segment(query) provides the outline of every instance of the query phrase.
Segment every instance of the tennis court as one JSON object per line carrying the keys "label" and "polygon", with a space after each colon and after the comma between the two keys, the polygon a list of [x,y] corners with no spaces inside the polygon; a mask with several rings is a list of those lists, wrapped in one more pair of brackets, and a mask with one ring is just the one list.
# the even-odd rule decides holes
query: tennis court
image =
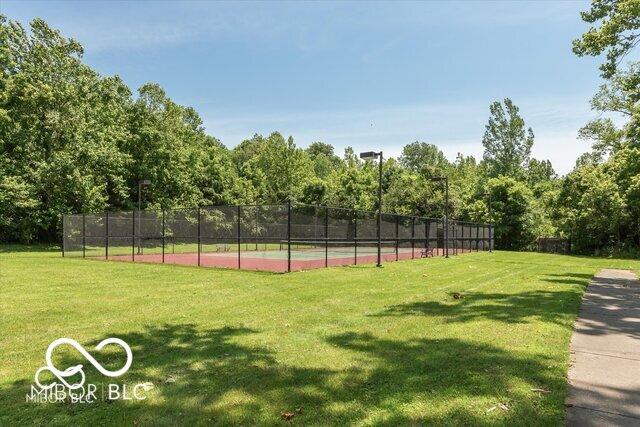
{"label": "tennis court", "polygon": [[229,268],[282,272],[295,271],[326,267],[377,263],[380,249],[380,263],[475,251],[490,250],[492,241],[492,226],[484,224],[383,213],[378,217],[378,213],[322,206],[285,204],[287,205],[221,206],[153,211],[135,211],[64,215],[63,256],[80,256],[85,258]]}

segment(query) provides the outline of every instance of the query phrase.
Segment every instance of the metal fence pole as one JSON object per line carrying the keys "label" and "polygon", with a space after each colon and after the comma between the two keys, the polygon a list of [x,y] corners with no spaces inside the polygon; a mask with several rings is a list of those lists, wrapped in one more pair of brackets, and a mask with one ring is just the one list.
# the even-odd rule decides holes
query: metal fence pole
{"label": "metal fence pole", "polygon": [[108,260],[109,238],[109,212],[106,212],[106,216],[105,227],[106,231],[105,240],[105,256],[106,260]]}
{"label": "metal fence pole", "polygon": [[466,226],[465,223],[462,223],[461,228],[461,235],[459,239],[460,242],[459,245],[461,249],[462,253],[465,253],[465,241],[466,243],[465,230]]}
{"label": "metal fence pole", "polygon": [[357,220],[357,213],[358,211],[354,209],[353,211],[354,221],[354,265],[357,265],[357,250],[358,241]]}
{"label": "metal fence pole", "polygon": [[166,210],[162,209],[162,263],[165,263],[165,211]]}
{"label": "metal fence pole", "polygon": [[446,217],[443,217],[442,222],[443,237],[442,238],[443,246],[442,244],[443,252],[443,256],[447,257],[447,244],[446,233],[447,235],[446,226]]}
{"label": "metal fence pole", "polygon": [[493,249],[494,245],[494,238],[493,229],[493,225],[491,222],[489,225],[489,252],[491,253]]}
{"label": "metal fence pole", "polygon": [[416,258],[415,257],[415,217],[412,217],[412,224],[411,239],[412,259]]}
{"label": "metal fence pole", "polygon": [[199,267],[201,264],[201,214],[200,207],[198,207],[197,212],[197,217],[198,221],[197,228],[197,261]]}
{"label": "metal fence pole", "polygon": [[[136,243],[135,216],[135,210],[133,210],[132,213],[132,262],[135,262],[135,252]],[[140,216],[140,212],[138,209],[138,217]]]}
{"label": "metal fence pole", "polygon": [[452,223],[452,231],[453,237],[452,235],[453,247],[453,254],[456,255],[457,255],[457,249],[458,245],[457,236],[457,224],[455,220]]}
{"label": "metal fence pole", "polygon": [[82,248],[83,258],[87,257],[86,256],[86,216],[83,212],[82,219]]}
{"label": "metal fence pole", "polygon": [[469,249],[471,248],[470,242],[467,246],[467,244],[470,240],[471,234],[471,230],[469,225],[465,224],[463,224],[462,231],[462,252],[465,253],[468,245]]}
{"label": "metal fence pole", "polygon": [[465,223],[462,223],[460,227],[461,234],[459,238],[459,246],[461,249],[461,251],[464,255],[465,251],[465,244],[466,240],[465,235],[465,227],[466,229]]}
{"label": "metal fence pole", "polygon": [[425,253],[428,254],[429,246],[429,239],[430,221],[427,219],[425,219]]}
{"label": "metal fence pole", "polygon": [[240,250],[241,242],[241,207],[239,204],[237,207],[237,253],[238,269],[242,268],[241,267],[241,254]]}
{"label": "metal fence pole", "polygon": [[288,212],[287,217],[287,271],[290,272],[291,270],[291,202],[290,199],[287,203],[287,208]]}
{"label": "metal fence pole", "polygon": [[399,215],[395,215],[395,220],[396,218],[395,225],[395,243],[396,261],[398,261],[399,257]]}
{"label": "metal fence pole", "polygon": [[442,221],[443,225],[442,230],[444,233],[444,242],[442,246],[444,250],[443,252],[445,257],[445,258],[449,258],[449,221],[446,215]]}
{"label": "metal fence pole", "polygon": [[459,226],[457,222],[454,222],[454,229],[455,249],[455,254],[458,255],[458,251],[460,244],[458,233]]}
{"label": "metal fence pole", "polygon": [[65,223],[64,219],[65,215],[63,214],[61,218],[62,224],[62,232],[61,251],[61,255],[64,259],[65,255]]}
{"label": "metal fence pole", "polygon": [[329,209],[325,205],[325,225],[324,223],[325,229],[324,235],[325,239],[325,267],[328,267],[328,249],[329,241],[328,224],[328,220],[329,216],[328,213]]}
{"label": "metal fence pole", "polygon": [[458,223],[455,221],[453,221],[453,253],[454,255],[458,255],[458,248],[460,245],[460,241],[458,238]]}
{"label": "metal fence pole", "polygon": [[381,267],[382,266],[381,261],[381,218],[382,216],[381,207],[379,207],[377,217],[377,267]]}

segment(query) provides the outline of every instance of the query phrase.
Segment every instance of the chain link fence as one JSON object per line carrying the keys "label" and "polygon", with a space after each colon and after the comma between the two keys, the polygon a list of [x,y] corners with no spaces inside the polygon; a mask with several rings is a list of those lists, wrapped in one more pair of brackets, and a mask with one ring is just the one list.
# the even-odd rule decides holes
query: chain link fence
{"label": "chain link fence", "polygon": [[493,250],[493,229],[492,225],[450,220],[370,212],[325,206],[294,204],[275,205],[216,206],[185,209],[167,209],[159,211],[134,211],[63,215],[63,256],[140,262],[161,263],[284,272],[333,266],[352,265],[451,255],[468,252]]}

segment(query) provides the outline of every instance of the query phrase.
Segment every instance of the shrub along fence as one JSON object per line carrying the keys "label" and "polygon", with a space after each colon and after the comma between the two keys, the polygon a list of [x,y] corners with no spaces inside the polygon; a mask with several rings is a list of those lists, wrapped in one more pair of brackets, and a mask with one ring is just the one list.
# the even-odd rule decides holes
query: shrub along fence
{"label": "shrub along fence", "polygon": [[450,220],[372,212],[324,206],[293,204],[274,205],[211,206],[197,208],[115,212],[64,215],[62,255],[68,256],[125,261],[163,263],[284,272],[332,266],[383,262],[437,256],[445,256],[474,251],[484,251],[493,249],[493,229],[492,225]]}

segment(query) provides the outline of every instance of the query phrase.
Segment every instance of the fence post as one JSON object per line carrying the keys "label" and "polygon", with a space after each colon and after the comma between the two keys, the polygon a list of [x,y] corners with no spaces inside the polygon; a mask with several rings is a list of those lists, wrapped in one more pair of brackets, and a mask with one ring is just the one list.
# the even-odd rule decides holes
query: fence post
{"label": "fence post", "polygon": [[162,262],[164,265],[165,261],[165,211],[163,207],[162,209]]}
{"label": "fence post", "polygon": [[62,232],[61,251],[61,255],[64,259],[65,255],[65,251],[64,247],[65,243],[65,222],[64,220],[65,214],[62,214],[61,219],[62,225],[61,223],[62,228]]}
{"label": "fence post", "polygon": [[461,228],[461,235],[459,238],[459,242],[460,240],[459,246],[461,247],[461,251],[464,255],[465,251],[465,244],[466,240],[465,235],[465,230],[466,226],[465,223],[462,223]]}
{"label": "fence post", "polygon": [[329,208],[325,205],[325,225],[324,223],[325,228],[324,232],[325,242],[325,267],[328,267],[328,247],[329,243],[328,222],[328,216],[329,218],[328,212]]}
{"label": "fence post", "polygon": [[[381,232],[382,210],[382,206],[378,206],[377,219],[377,267],[382,267],[381,246],[381,238],[382,234]],[[382,165],[382,161],[380,161],[380,165]]]}
{"label": "fence post", "polygon": [[[135,262],[135,253],[136,241],[135,236],[136,238],[135,221],[135,216],[136,210],[133,210],[132,213],[132,262]],[[140,217],[140,213],[138,209],[138,217]]]}
{"label": "fence post", "polygon": [[197,217],[198,221],[197,230],[197,265],[200,266],[201,264],[201,211],[199,206],[197,209]]}
{"label": "fence post", "polygon": [[355,209],[353,210],[354,220],[354,265],[357,265],[357,247],[358,242],[357,221],[357,212],[359,212]]}
{"label": "fence post", "polygon": [[446,233],[445,224],[446,222],[444,216],[442,219],[442,256],[445,256],[447,244],[447,239],[445,233]]}
{"label": "fence post", "polygon": [[291,272],[291,200],[287,200],[287,272]]}
{"label": "fence post", "polygon": [[489,225],[489,249],[490,253],[492,252],[494,245],[494,240],[493,225],[491,222]]}
{"label": "fence post", "polygon": [[399,215],[395,215],[395,220],[396,218],[395,225],[395,243],[396,261],[398,261],[399,257]]}
{"label": "fence post", "polygon": [[254,207],[255,211],[255,225],[254,229],[255,243],[255,250],[258,251],[258,233],[259,229],[258,222],[258,206],[256,206]]}
{"label": "fence post", "polygon": [[432,222],[425,218],[424,223],[424,244],[425,254],[429,254],[429,228],[431,228],[431,223]]}
{"label": "fence post", "polygon": [[458,250],[460,242],[459,239],[458,233],[458,229],[459,227],[458,222],[454,221],[454,231],[455,251],[455,255],[458,255]]}
{"label": "fence post", "polygon": [[452,223],[452,229],[451,229],[453,245],[453,255],[457,255],[457,243],[458,245],[457,238],[457,227],[455,219]]}
{"label": "fence post", "polygon": [[287,271],[290,272],[291,270],[291,201],[289,200],[288,199],[287,206],[288,213],[287,218]]}
{"label": "fence post", "polygon": [[455,219],[454,221],[449,223],[450,225],[450,233],[451,241],[453,245],[452,249],[452,253],[453,255],[457,255],[457,251],[456,230],[456,224]]}
{"label": "fence post", "polygon": [[415,257],[415,217],[412,217],[411,222],[412,222],[411,241],[412,255],[412,259],[416,258]]}
{"label": "fence post", "polygon": [[87,257],[86,256],[86,216],[83,212],[82,219],[82,248],[83,258]]}
{"label": "fence post", "polygon": [[236,215],[237,213],[237,253],[238,269],[242,268],[241,267],[241,254],[240,250],[241,242],[241,207],[242,206],[238,205]]}
{"label": "fence post", "polygon": [[465,248],[464,246],[466,241],[467,241],[465,237],[465,233],[464,231],[466,227],[465,223],[463,221],[462,225],[462,229],[460,239],[460,246],[462,249],[462,253],[464,253]]}
{"label": "fence post", "polygon": [[105,223],[106,227],[105,226],[106,231],[105,244],[105,257],[107,261],[108,259],[109,239],[109,212],[106,212],[106,219]]}

